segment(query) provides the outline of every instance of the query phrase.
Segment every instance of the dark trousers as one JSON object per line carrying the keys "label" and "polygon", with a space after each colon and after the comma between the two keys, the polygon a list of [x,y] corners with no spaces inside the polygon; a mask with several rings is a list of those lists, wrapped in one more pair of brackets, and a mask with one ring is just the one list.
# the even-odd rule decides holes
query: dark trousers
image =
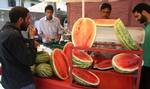
{"label": "dark trousers", "polygon": [[34,84],[30,84],[28,85],[21,88],[22,89],[36,89]]}
{"label": "dark trousers", "polygon": [[143,66],[142,69],[141,76],[140,85],[140,89],[150,89],[150,67]]}

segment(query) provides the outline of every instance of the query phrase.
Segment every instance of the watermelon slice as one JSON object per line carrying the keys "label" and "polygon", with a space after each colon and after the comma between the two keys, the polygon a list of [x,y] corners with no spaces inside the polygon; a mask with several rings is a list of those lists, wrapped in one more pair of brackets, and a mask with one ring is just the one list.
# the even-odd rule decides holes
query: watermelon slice
{"label": "watermelon slice", "polygon": [[115,21],[114,30],[119,40],[126,49],[133,50],[138,50],[139,49],[137,44],[133,39],[128,31],[121,20],[119,19],[118,19]]}
{"label": "watermelon slice", "polygon": [[115,20],[117,19],[96,19],[94,20],[97,26],[114,26]]}
{"label": "watermelon slice", "polygon": [[52,57],[52,63],[53,69],[56,75],[57,76],[59,76],[57,77],[63,80],[66,80],[69,76],[69,67],[66,56],[65,55],[62,51],[63,50],[61,50],[57,48],[53,50]]}
{"label": "watermelon slice", "polygon": [[92,72],[84,69],[74,68],[72,70],[72,74],[75,81],[81,85],[88,86],[95,86],[99,85],[100,81],[100,80],[97,75],[96,75]]}
{"label": "watermelon slice", "polygon": [[73,46],[72,42],[69,42],[67,43],[66,44],[64,47],[63,51],[67,58],[68,63],[71,68],[72,62],[72,52]]}
{"label": "watermelon slice", "polygon": [[120,54],[115,55],[112,60],[112,64],[114,69],[119,72],[122,73],[131,73],[137,70],[140,62],[141,62],[141,60],[139,56],[135,54],[120,53]]}
{"label": "watermelon slice", "polygon": [[77,49],[73,49],[72,54],[73,52],[73,63],[77,66],[81,68],[87,68],[91,66],[93,62],[93,61],[92,57],[82,50]]}
{"label": "watermelon slice", "polygon": [[96,25],[94,21],[95,20],[93,20],[89,18],[81,18],[77,20],[73,26],[72,33],[72,41],[75,47],[88,48],[92,47],[94,41],[96,36]]}
{"label": "watermelon slice", "polygon": [[112,68],[112,60],[103,60],[99,62],[94,65],[94,68],[96,68],[100,70],[107,70]]}

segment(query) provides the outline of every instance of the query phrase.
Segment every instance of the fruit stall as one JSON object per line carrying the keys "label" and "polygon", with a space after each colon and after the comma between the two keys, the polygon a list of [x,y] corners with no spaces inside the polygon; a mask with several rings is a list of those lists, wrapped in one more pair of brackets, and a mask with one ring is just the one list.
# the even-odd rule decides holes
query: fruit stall
{"label": "fruit stall", "polygon": [[[37,89],[61,89],[59,88],[66,89],[121,89],[138,89],[139,85],[140,75],[141,71],[141,67],[143,63],[143,50],[141,49],[139,44],[137,44],[129,32],[120,19],[115,20],[113,26],[105,26],[107,27],[111,27],[118,40],[104,40],[103,38],[99,38],[99,34],[100,36],[102,34],[95,30],[97,30],[101,29],[100,27],[96,27],[94,23],[95,23],[94,20],[87,18],[82,18],[78,20],[77,20],[72,30],[72,42],[68,42],[62,47],[54,46],[53,50],[47,47],[45,47],[41,45],[38,49],[38,51],[36,59],[36,63],[31,68],[34,78]],[[79,25],[82,27],[83,26],[90,26],[90,28],[83,29],[81,31]],[[98,25],[101,26],[100,22]],[[78,34],[79,35],[74,35],[74,34]],[[83,22],[82,24],[82,20],[84,20]],[[88,21],[88,24],[84,24],[87,23]],[[90,29],[91,31],[88,30]]]}
{"label": "fruit stall", "polygon": [[[141,67],[143,64],[143,51],[140,46],[142,41],[137,38],[142,35],[135,36],[131,36],[132,32],[128,28],[124,26],[123,22],[119,19],[113,20],[107,20],[101,19],[97,20],[93,20],[89,18],[79,18],[75,23],[73,27],[71,37],[73,42],[67,42],[61,49],[56,47],[52,50],[48,48],[41,46],[37,55],[36,60],[36,64],[32,68],[33,73],[35,82],[38,89],[56,89],[60,88],[65,89],[117,89],[138,89],[140,79]],[[106,36],[105,39],[100,37],[101,35]],[[104,21],[110,24],[99,23]],[[108,32],[103,31],[104,28],[107,29]],[[82,28],[86,26],[86,29]],[[114,35],[117,38],[113,38]],[[98,23],[97,25],[94,23]]]}
{"label": "fruit stall", "polygon": [[140,78],[141,74],[141,68],[143,64],[143,51],[140,45],[141,45],[143,41],[144,33],[143,29],[138,27],[126,27],[124,22],[120,19],[108,19],[110,20],[102,19],[98,19],[88,18],[83,15],[82,18],[74,17],[76,20],[72,23],[67,23],[71,29],[71,41],[67,41],[58,43],[53,42],[50,47],[46,47],[41,45],[37,48],[38,50],[36,57],[36,62],[31,68],[36,86],[36,89],[139,89]]}
{"label": "fruit stall", "polygon": [[[84,4],[82,2],[82,8],[81,6],[81,2],[78,6],[82,9],[82,14],[77,14],[71,7],[77,5],[72,5],[72,6],[67,3],[69,8],[68,13],[68,26],[71,31],[71,38],[72,42],[68,42],[60,49],[56,47],[52,50],[45,48],[41,47],[42,51],[37,54],[36,63],[32,68],[33,74],[35,75],[34,79],[37,87],[37,89],[61,89],[59,88],[66,89],[138,89],[139,85],[140,79],[141,68],[143,64],[143,51],[140,46],[142,43],[144,34],[143,29],[139,28],[126,27],[121,19],[111,19],[107,20],[105,19],[87,18],[87,13],[85,13],[83,8]],[[84,5],[90,4],[94,4],[92,3],[88,3]],[[76,14],[72,15],[69,14]]]}

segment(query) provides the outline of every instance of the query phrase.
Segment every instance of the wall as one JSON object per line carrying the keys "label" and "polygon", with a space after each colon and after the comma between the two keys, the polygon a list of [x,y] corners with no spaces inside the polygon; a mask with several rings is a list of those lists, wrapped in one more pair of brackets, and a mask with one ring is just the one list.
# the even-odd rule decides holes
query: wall
{"label": "wall", "polygon": [[7,8],[8,6],[8,0],[0,0],[0,8]]}
{"label": "wall", "polygon": [[[150,4],[150,0],[118,0],[120,1],[111,2],[112,6],[112,10],[111,17],[116,18],[121,18],[127,27],[128,26],[143,26],[141,25],[136,21],[135,20],[133,16],[132,15],[132,9],[137,3],[141,2],[145,2]],[[68,27],[70,31],[72,28],[72,26],[77,19],[81,17],[81,2],[67,2],[67,9],[68,23]],[[97,19],[100,18],[99,7],[100,4],[104,2],[85,2],[85,17],[89,17],[93,19]]]}

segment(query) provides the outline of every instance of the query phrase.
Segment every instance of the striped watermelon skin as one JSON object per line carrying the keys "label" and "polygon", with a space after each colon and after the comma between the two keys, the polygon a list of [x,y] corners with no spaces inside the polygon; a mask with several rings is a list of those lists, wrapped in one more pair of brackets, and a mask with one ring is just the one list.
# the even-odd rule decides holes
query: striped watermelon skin
{"label": "striped watermelon skin", "polygon": [[141,58],[137,55],[135,54],[121,53],[116,55],[115,55],[112,60],[112,64],[114,69],[119,72],[122,73],[131,73],[135,72],[138,68],[140,62],[142,62]]}
{"label": "striped watermelon skin", "polygon": [[42,64],[38,64],[35,68],[35,71],[38,76],[43,77],[48,77],[46,78],[51,77],[52,77],[53,73],[53,71],[50,65],[45,63],[40,63]]}
{"label": "striped watermelon skin", "polygon": [[77,49],[73,49],[72,53],[73,57],[72,61],[73,59],[73,64],[77,66],[78,67],[83,68],[87,68],[91,66],[93,62],[93,60],[91,56],[82,50]]}
{"label": "striped watermelon skin", "polygon": [[100,84],[100,80],[98,76],[92,72],[88,70],[84,69],[76,68],[75,67],[72,69],[72,73],[74,81],[75,81],[79,84],[85,86],[98,86]]}
{"label": "striped watermelon skin", "polygon": [[138,50],[139,48],[137,44],[133,39],[128,31],[128,29],[124,26],[123,22],[119,19],[118,18],[115,22],[114,26],[114,30],[116,34],[116,35],[123,46],[125,48],[131,50]]}
{"label": "striped watermelon skin", "polygon": [[50,56],[47,52],[41,51],[42,52],[37,52],[36,57],[36,63],[45,63],[50,61]]}

